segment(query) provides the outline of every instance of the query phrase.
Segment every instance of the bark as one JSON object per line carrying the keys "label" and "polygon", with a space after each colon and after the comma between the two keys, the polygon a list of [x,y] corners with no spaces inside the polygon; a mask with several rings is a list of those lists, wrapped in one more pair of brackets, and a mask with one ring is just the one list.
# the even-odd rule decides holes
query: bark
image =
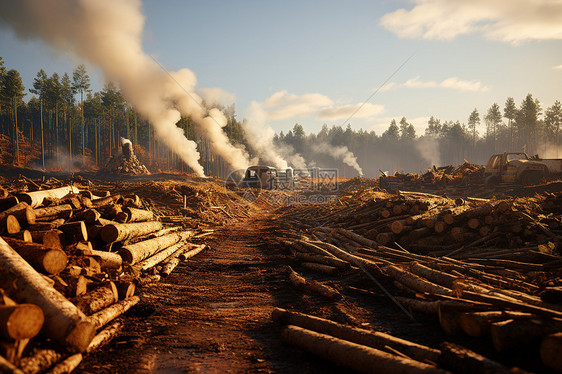
{"label": "bark", "polygon": [[315,281],[308,281],[288,266],[289,276],[289,280],[294,287],[299,289],[302,291],[307,293],[318,294],[333,300],[340,300],[342,297],[342,295],[332,288]]}
{"label": "bark", "polygon": [[114,242],[141,236],[146,235],[159,230],[162,229],[162,223],[158,221],[153,221],[149,222],[144,222],[124,224],[115,223],[106,225],[101,229],[100,234],[101,239],[108,243]]}
{"label": "bark", "polygon": [[31,234],[33,242],[41,244],[48,248],[63,250],[63,246],[61,240],[62,231],[55,229],[52,230],[40,231],[32,231]]}
{"label": "bark", "polygon": [[417,360],[422,361],[437,362],[440,351],[407,340],[401,339],[385,333],[347,326],[325,319],[296,312],[289,311],[279,308],[275,308],[272,313],[272,320],[288,325],[293,325],[355,343],[383,350],[389,347]]}
{"label": "bark", "polygon": [[11,236],[9,237],[27,242],[33,242],[33,238],[31,232],[28,230],[22,230],[17,233],[9,235]]}
{"label": "bark", "polygon": [[92,207],[97,208],[109,205],[117,202],[122,199],[121,195],[110,195],[112,196],[108,196],[97,199],[94,199],[90,202],[92,203]]}
{"label": "bark", "polygon": [[81,362],[84,356],[80,353],[76,353],[68,357],[54,366],[52,369],[47,372],[47,374],[67,374],[72,372]]}
{"label": "bark", "polygon": [[57,219],[50,222],[39,222],[31,225],[27,228],[31,231],[44,231],[49,230],[56,229],[65,223],[65,219]]}
{"label": "bark", "polygon": [[34,209],[34,211],[36,218],[51,217],[53,216],[64,215],[63,219],[64,218],[68,218],[68,211],[72,212],[73,207],[69,204],[64,204],[60,205]]}
{"label": "bark", "polygon": [[499,374],[503,373],[507,374],[511,371],[501,364],[495,361],[489,359],[463,347],[449,342],[443,342],[441,345],[441,354],[439,362],[443,367],[455,373],[466,374],[478,373],[485,374]]}
{"label": "bark", "polygon": [[350,265],[348,262],[340,260],[336,258],[328,257],[322,255],[318,255],[299,252],[295,252],[294,256],[297,258],[305,261],[319,263],[342,269],[349,269]]}
{"label": "bark", "polygon": [[[131,264],[135,264],[151,256],[165,248],[167,248],[174,244],[186,239],[194,234],[190,231],[186,231],[182,232],[177,232],[129,245],[123,246],[119,253],[123,258],[124,261]],[[128,225],[138,225],[135,223],[131,224],[125,224]]]}
{"label": "bark", "polygon": [[123,281],[119,281],[115,283],[115,284],[118,294],[118,298],[119,300],[123,300],[134,296],[136,288],[135,284],[132,282]]}
{"label": "bark", "polygon": [[512,319],[504,321],[492,323],[490,330],[494,347],[498,352],[502,352],[531,346],[538,345],[543,338],[551,334],[562,331],[562,321],[558,320],[534,319],[523,319],[519,320]]}
{"label": "bark", "polygon": [[22,358],[20,363],[20,367],[23,372],[27,374],[32,374],[39,373],[43,372],[61,359],[62,355],[58,352],[52,349],[36,349],[29,356]]}
{"label": "bark", "polygon": [[118,301],[118,292],[115,284],[110,281],[81,296],[77,297],[73,301],[77,308],[81,310],[85,315],[90,315],[113,304]]}
{"label": "bark", "polygon": [[138,296],[134,296],[121,301],[120,301],[90,316],[89,319],[95,326],[97,330],[98,329],[124,313],[139,302],[140,298]]}
{"label": "bark", "polygon": [[44,316],[41,308],[33,304],[18,304],[16,305],[0,305],[0,336],[13,340],[30,339],[36,336],[39,332],[44,322]]}
{"label": "bark", "polygon": [[117,334],[119,334],[123,327],[123,322],[115,322],[104,329],[96,335],[88,347],[85,353],[90,353],[96,350],[110,342]]}
{"label": "bark", "polygon": [[52,274],[57,274],[64,270],[68,262],[68,257],[64,252],[58,249],[52,249],[40,244],[27,242],[11,238],[5,237],[4,239],[9,246],[13,249],[36,270],[43,273]]}
{"label": "bark", "polygon": [[319,356],[336,364],[361,373],[445,373],[447,372],[434,366],[423,363],[407,358],[384,352],[374,348],[368,347],[330,336],[294,326],[287,326],[282,333],[282,338],[285,342],[299,347],[309,352]]}
{"label": "bark", "polygon": [[478,337],[490,334],[490,327],[493,323],[509,319],[520,318],[529,318],[533,315],[529,313],[524,313],[501,311],[486,311],[484,312],[479,312],[461,313],[459,320],[460,326],[467,335],[474,337]]}
{"label": "bark", "polygon": [[16,205],[10,208],[3,211],[0,215],[0,220],[2,220],[9,215],[13,215],[17,219],[21,226],[26,226],[35,223],[36,219],[36,214],[34,210],[25,202],[21,202]]}
{"label": "bark", "polygon": [[63,232],[65,245],[68,245],[88,240],[88,232],[84,221],[79,221],[77,222],[73,222],[64,224],[58,227],[59,230]]}
{"label": "bark", "polygon": [[111,252],[95,250],[89,250],[85,255],[89,256],[93,256],[99,262],[101,269],[119,269],[122,265],[122,258],[119,254]]}
{"label": "bark", "polygon": [[391,265],[384,268],[385,273],[407,287],[418,292],[451,296],[453,291],[452,290],[434,283],[428,281],[420,277],[393,265]]}
{"label": "bark", "polygon": [[154,213],[151,211],[133,208],[131,207],[124,207],[122,211],[128,214],[128,218],[127,222],[134,222],[149,221],[154,220]]}
{"label": "bark", "polygon": [[562,332],[559,332],[548,336],[543,339],[540,348],[540,353],[541,359],[544,365],[558,372],[562,372]]}
{"label": "bark", "polygon": [[329,275],[332,275],[336,273],[338,269],[332,266],[311,262],[302,262],[300,265],[305,268],[311,270],[321,273]]}
{"label": "bark", "polygon": [[185,241],[171,245],[170,247],[166,248],[159,252],[147,258],[139,263],[139,268],[143,271],[145,271],[160,263],[168,258],[178,251],[182,251],[183,253],[183,249],[186,245]]}
{"label": "bark", "polygon": [[42,310],[45,316],[44,332],[49,337],[71,350],[80,352],[85,350],[95,334],[95,327],[74,305],[45,281],[42,276],[38,273],[4,241],[0,238],[0,268],[12,270],[0,278],[0,288],[7,290],[17,289],[14,295],[17,302],[37,304]]}
{"label": "bark", "polygon": [[78,188],[71,186],[66,186],[64,187],[47,190],[42,190],[20,194],[17,196],[19,200],[25,202],[34,208],[38,207],[43,204],[43,199],[56,200],[61,199],[67,195],[71,193],[77,193],[79,192]]}

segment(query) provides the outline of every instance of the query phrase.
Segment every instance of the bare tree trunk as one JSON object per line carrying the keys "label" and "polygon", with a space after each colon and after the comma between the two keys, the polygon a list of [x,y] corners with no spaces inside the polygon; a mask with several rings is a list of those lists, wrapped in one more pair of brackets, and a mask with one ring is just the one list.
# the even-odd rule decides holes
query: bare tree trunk
{"label": "bare tree trunk", "polygon": [[16,166],[19,166],[19,134],[17,120],[17,101],[15,95],[13,99],[14,119],[14,131],[15,151],[15,162]]}
{"label": "bare tree trunk", "polygon": [[44,131],[43,112],[43,101],[41,97],[40,102],[40,117],[41,137],[41,144],[42,164],[42,169],[45,170],[45,156],[44,137]]}

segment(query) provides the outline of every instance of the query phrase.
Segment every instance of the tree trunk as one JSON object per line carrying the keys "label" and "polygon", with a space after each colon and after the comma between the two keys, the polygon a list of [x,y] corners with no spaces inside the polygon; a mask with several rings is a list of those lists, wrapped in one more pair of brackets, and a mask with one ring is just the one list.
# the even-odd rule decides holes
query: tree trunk
{"label": "tree trunk", "polygon": [[63,198],[67,195],[73,193],[77,193],[79,192],[78,188],[71,186],[67,186],[58,188],[46,190],[42,190],[20,194],[17,195],[20,202],[25,202],[34,208],[38,207],[42,204],[44,199],[55,200],[59,200]]}
{"label": "tree trunk", "polygon": [[11,247],[37,271],[48,274],[58,274],[63,271],[68,263],[68,257],[64,252],[58,249],[52,249],[40,244],[27,242],[7,237],[3,237],[7,244]]}
{"label": "tree trunk", "polygon": [[[133,265],[151,256],[165,248],[167,248],[174,244],[186,239],[194,234],[190,231],[185,231],[183,232],[177,232],[125,246],[123,246],[119,253],[125,262],[128,262]],[[122,224],[125,225],[138,225],[141,223],[133,224]],[[103,237],[103,231],[107,226],[102,229],[102,239]]]}
{"label": "tree trunk", "polygon": [[118,292],[114,282],[108,282],[108,283],[74,299],[73,301],[77,308],[87,315],[90,315],[111,305],[118,301]]}
{"label": "tree trunk", "polygon": [[6,215],[1,219],[0,220],[0,234],[5,233],[9,235],[15,234],[19,232],[21,229],[21,227],[17,219],[12,215]]}
{"label": "tree trunk", "polygon": [[119,334],[123,327],[123,322],[116,322],[104,329],[96,335],[88,347],[85,353],[90,353],[98,349],[108,343],[118,334]]}
{"label": "tree trunk", "polygon": [[47,374],[66,374],[70,373],[76,369],[83,359],[83,356],[80,352],[75,354],[71,355],[62,361],[58,363],[50,370],[49,370]]}
{"label": "tree trunk", "polygon": [[503,352],[515,349],[537,345],[542,339],[548,335],[562,331],[562,321],[558,320],[532,319],[523,319],[519,320],[512,319],[504,321],[498,322],[492,324],[490,329],[493,343],[495,348],[498,352]]}
{"label": "tree trunk", "polygon": [[289,280],[294,287],[302,291],[307,293],[318,294],[333,300],[339,300],[343,297],[341,294],[332,288],[315,281],[309,281],[296,272],[290,267],[288,267],[289,275]]}
{"label": "tree trunk", "polygon": [[44,135],[44,131],[43,110],[43,100],[44,99],[40,98],[40,117],[41,137],[41,148],[42,166],[42,170],[45,170],[45,152]]}
{"label": "tree trunk", "polygon": [[2,220],[8,215],[13,215],[23,227],[35,223],[36,218],[36,214],[32,208],[28,204],[24,202],[20,202],[14,206],[0,213],[0,220]]}
{"label": "tree trunk", "polygon": [[185,242],[180,242],[170,246],[151,256],[142,261],[138,264],[139,268],[143,271],[145,271],[155,266],[166,259],[174,254],[179,251],[183,251],[186,244]]}
{"label": "tree trunk", "polygon": [[48,336],[69,349],[80,352],[86,349],[95,334],[95,327],[93,323],[87,320],[85,315],[81,312],[69,301],[57,291],[19,255],[4,241],[0,238],[0,268],[12,270],[0,278],[0,287],[8,291],[15,287],[17,290],[14,295],[17,302],[35,304],[42,308],[45,317],[44,332]]}
{"label": "tree trunk", "polygon": [[136,222],[149,221],[154,220],[154,213],[151,211],[139,209],[129,207],[125,207],[121,210],[126,213],[128,214],[128,218],[127,222]]}
{"label": "tree trunk", "polygon": [[474,373],[489,374],[506,374],[511,372],[508,368],[497,362],[482,356],[461,346],[447,342],[443,342],[441,345],[441,355],[438,362],[445,368],[455,373],[470,374]]}
{"label": "tree trunk", "polygon": [[71,205],[69,204],[64,204],[60,205],[52,206],[42,208],[38,208],[34,210],[35,215],[37,218],[50,217],[56,216],[60,214],[68,214],[68,211],[72,211],[73,209]]}
{"label": "tree trunk", "polygon": [[120,301],[90,316],[89,319],[95,326],[97,330],[98,329],[124,313],[139,302],[140,298],[137,296],[133,296],[133,297]]}
{"label": "tree trunk", "polygon": [[105,225],[100,232],[100,237],[107,243],[124,240],[149,234],[162,229],[162,223],[158,221],[152,221],[150,222],[146,222],[123,224],[116,223]]}
{"label": "tree trunk", "polygon": [[398,351],[421,362],[438,362],[440,351],[426,346],[420,345],[410,341],[398,338],[382,332],[366,330],[359,328],[346,326],[329,320],[296,312],[292,312],[279,308],[275,308],[272,313],[272,319],[277,322],[287,325],[293,325],[358,344],[378,349],[384,350],[389,347]]}
{"label": "tree trunk", "polygon": [[119,269],[122,265],[122,257],[116,253],[109,252],[105,251],[94,250],[90,250],[86,255],[95,257],[100,264],[101,269]]}
{"label": "tree trunk", "polygon": [[374,348],[368,347],[294,326],[287,326],[283,331],[281,336],[285,342],[299,347],[343,367],[351,369],[361,373],[422,373],[426,374],[433,373],[445,373],[447,372],[434,366],[423,363],[407,358],[384,352]]}
{"label": "tree trunk", "polygon": [[65,245],[69,245],[88,240],[88,232],[84,221],[79,221],[75,222],[66,223],[58,227],[59,230],[63,232]]}

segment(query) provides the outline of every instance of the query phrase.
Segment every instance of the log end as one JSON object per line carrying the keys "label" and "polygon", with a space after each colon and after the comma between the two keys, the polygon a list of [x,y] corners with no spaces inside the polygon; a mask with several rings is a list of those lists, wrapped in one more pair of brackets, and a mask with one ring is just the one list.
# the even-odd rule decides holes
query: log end
{"label": "log end", "polygon": [[111,243],[115,241],[118,237],[119,233],[118,228],[114,225],[109,224],[102,227],[99,233],[99,235],[103,241],[107,243]]}
{"label": "log end", "polygon": [[36,336],[42,328],[44,321],[44,315],[42,310],[39,306],[32,304],[21,304],[13,306],[7,308],[13,309],[6,323],[8,337],[15,340],[30,339]]}
{"label": "log end", "polygon": [[66,267],[68,263],[68,258],[66,254],[61,250],[56,249],[52,249],[47,252],[44,257],[42,261],[43,266],[45,271],[50,274],[58,274],[63,271]]}
{"label": "log end", "polygon": [[66,337],[65,344],[71,351],[76,352],[84,352],[87,348],[92,340],[95,336],[96,332],[96,328],[94,323],[88,320],[79,320],[73,327],[70,332]]}

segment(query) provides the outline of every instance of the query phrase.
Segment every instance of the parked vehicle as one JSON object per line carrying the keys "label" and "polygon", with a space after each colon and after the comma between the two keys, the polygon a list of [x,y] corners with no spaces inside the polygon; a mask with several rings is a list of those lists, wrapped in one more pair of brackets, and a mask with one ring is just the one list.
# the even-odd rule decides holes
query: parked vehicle
{"label": "parked vehicle", "polygon": [[542,159],[537,156],[530,157],[525,153],[508,153],[498,154],[491,156],[486,166],[484,175],[486,185],[495,185],[499,183],[516,183],[526,185],[535,185],[557,176],[562,176],[562,159]]}

